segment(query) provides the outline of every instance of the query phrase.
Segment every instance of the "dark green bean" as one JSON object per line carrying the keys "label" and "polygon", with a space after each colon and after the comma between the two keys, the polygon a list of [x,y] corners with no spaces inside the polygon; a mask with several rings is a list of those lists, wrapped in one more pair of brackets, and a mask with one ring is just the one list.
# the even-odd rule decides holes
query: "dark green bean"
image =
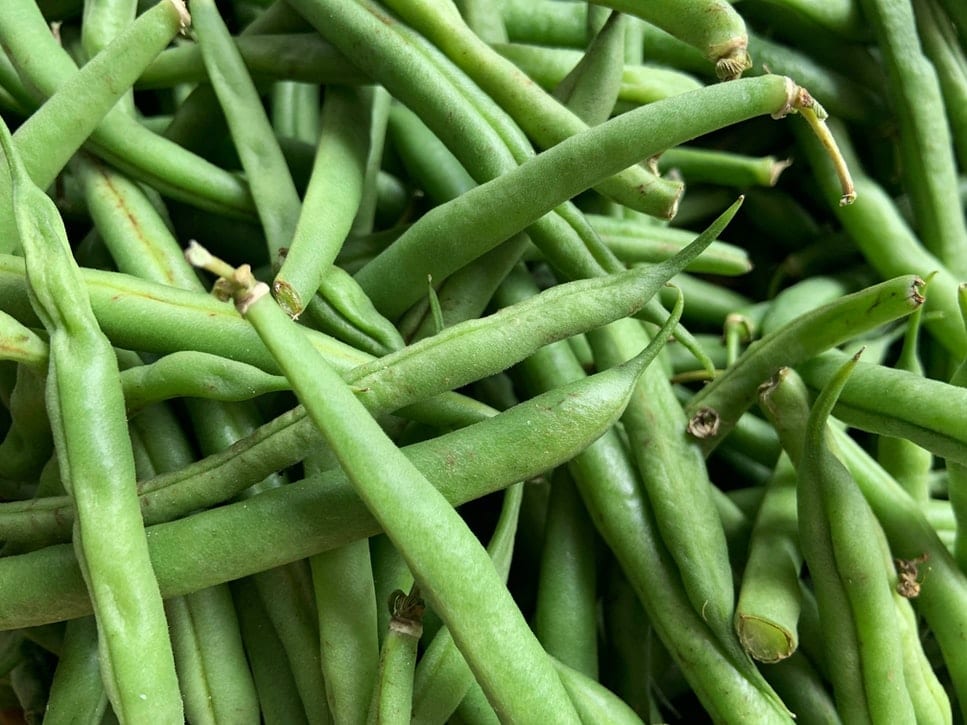
{"label": "dark green bean", "polygon": [[82,721],[89,722],[100,722],[108,706],[108,702],[100,672],[97,628],[93,617],[82,617],[67,623],[63,645],[50,691],[44,722],[53,725]]}

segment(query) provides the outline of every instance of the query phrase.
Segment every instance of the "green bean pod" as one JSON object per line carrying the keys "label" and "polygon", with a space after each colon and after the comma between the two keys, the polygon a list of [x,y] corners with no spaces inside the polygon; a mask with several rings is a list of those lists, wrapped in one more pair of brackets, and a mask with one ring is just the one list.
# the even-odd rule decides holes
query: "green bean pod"
{"label": "green bean pod", "polygon": [[870,266],[884,278],[913,273],[926,278],[932,274],[927,312],[938,311],[940,315],[927,315],[924,323],[931,335],[957,358],[967,357],[967,335],[959,319],[956,291],[959,280],[948,267],[926,249],[899,212],[896,206],[884,189],[864,173],[841,125],[830,119],[829,124],[853,174],[857,192],[857,202],[848,206],[837,206],[833,200],[837,194],[837,182],[821,147],[812,137],[797,132],[797,139],[812,167],[817,181],[837,217]]}
{"label": "green bean pod", "polygon": [[369,545],[366,540],[359,540],[312,557],[310,563],[320,637],[321,660],[328,704],[334,721],[340,723],[361,723],[365,721],[366,703],[370,700],[379,662],[379,646],[376,618],[377,607]]}
{"label": "green bean pod", "polygon": [[598,677],[596,577],[595,566],[594,528],[582,503],[574,482],[564,469],[558,469],[553,478],[548,508],[534,616],[534,630],[547,652],[568,667],[593,679]]}
{"label": "green bean pod", "polygon": [[[280,362],[316,425],[320,427],[354,486],[400,550],[431,603],[453,633],[454,638],[491,701],[506,716],[526,720],[550,706],[564,721],[578,721],[563,686],[476,538],[444,498],[386,436],[334,370],[328,367],[272,300],[266,286],[245,278],[237,277],[238,305]],[[472,566],[474,579],[453,578],[454,567]]]}
{"label": "green bean pod", "polygon": [[[826,440],[826,421],[838,395],[859,357],[854,357],[844,364],[821,393],[810,411],[800,457],[789,451],[797,466],[798,480],[797,500],[801,544],[817,596],[827,652],[826,659],[842,717],[851,721],[892,722],[899,712],[903,721],[914,722],[918,719],[903,679],[904,658],[893,595],[893,573],[886,542],[873,513],[845,466],[832,453]],[[780,383],[767,391],[773,410],[783,405],[779,400],[791,400],[786,405],[800,407],[804,404],[802,384],[788,373]]]}
{"label": "green bean pod", "polygon": [[799,571],[803,563],[797,539],[795,469],[788,456],[783,455],[776,466],[755,520],[750,538],[748,558],[743,572],[735,616],[736,631],[744,648],[754,659],[768,663],[775,663],[792,655],[798,647],[797,627],[800,610]]}
{"label": "green bean pod", "polygon": [[[438,47],[476,83],[513,117],[517,124],[545,150],[588,128],[587,124],[535,84],[470,30],[451,4],[430,3],[425,0],[390,0],[387,5]],[[602,192],[633,208],[671,218],[674,214],[679,190],[636,164],[643,156],[639,157],[594,182]],[[649,192],[656,200],[647,199]],[[608,178],[620,172],[616,179]]]}
{"label": "green bean pod", "polygon": [[[440,279],[472,258],[467,244],[455,250],[450,241],[455,236],[474,240],[488,249],[531,224],[542,215],[629,162],[652,155],[706,131],[764,113],[781,114],[790,110],[796,88],[788,79],[772,76],[715,86],[661,101],[628,113],[565,140],[500,177],[475,188],[448,203],[431,210],[405,232],[398,240],[355,275],[381,312],[393,318],[420,297],[427,274]],[[672,124],[672,118],[686,121]]]}
{"label": "green bean pod", "polygon": [[923,303],[921,279],[911,276],[903,276],[862,290],[796,319],[752,344],[733,366],[693,397],[686,410],[690,417],[689,428],[706,452],[712,451],[753,401],[756,389],[778,368],[784,365],[795,365],[854,336],[910,313]]}
{"label": "green bean pod", "polygon": [[253,199],[266,237],[271,263],[277,264],[281,249],[290,245],[301,208],[299,196],[257,92],[213,0],[192,0],[193,23],[208,73],[229,127],[237,151],[246,172]]}
{"label": "green bean pod", "polygon": [[290,316],[297,317],[322,284],[326,271],[332,264],[351,227],[362,198],[366,159],[369,149],[369,121],[372,111],[372,95],[345,88],[334,87],[327,90],[321,123],[321,134],[313,163],[313,170],[296,227],[273,284],[273,293]]}
{"label": "green bean pod", "polygon": [[75,547],[95,606],[105,683],[109,698],[121,718],[152,717],[164,722],[182,722],[182,707],[160,594],[151,564],[135,488],[134,461],[130,446],[116,360],[110,344],[98,326],[66,237],[62,220],[52,201],[32,182],[13,145],[9,130],[3,125],[0,136],[13,192],[16,225],[26,257],[32,302],[50,335],[50,370],[48,378],[48,410],[64,483],[77,509],[74,532]]}
{"label": "green bean pod", "polygon": [[425,605],[419,594],[419,590],[415,584],[408,595],[397,589],[391,596],[390,606],[392,614],[387,635],[384,640],[380,654],[379,669],[368,716],[367,722],[373,725],[403,725],[410,723],[414,691],[414,674],[417,656],[417,647],[423,632],[422,618]]}
{"label": "green bean pod", "polygon": [[658,2],[641,2],[637,0],[594,0],[599,3],[619,11],[635,15],[659,27],[687,43],[699,49],[707,59],[715,64],[715,71],[720,80],[734,80],[751,67],[751,60],[747,52],[748,40],[744,20],[725,0],[703,0],[699,2],[677,2],[673,0]]}
{"label": "green bean pod", "polygon": [[[417,725],[426,725],[444,722],[450,717],[474,682],[473,675],[453,641],[453,637],[446,628],[440,628],[422,655],[414,676],[412,706],[412,721]],[[506,579],[510,569],[524,490],[524,484],[516,484],[506,490],[500,516],[487,548],[499,573]]]}
{"label": "green bean pod", "polygon": [[936,71],[922,51],[911,1],[863,0],[860,4],[874,31],[890,81],[886,87],[893,103],[899,129],[898,144],[902,161],[901,177],[912,204],[919,232],[926,248],[933,252],[959,278],[967,277],[967,224],[957,190],[956,171],[951,134]]}
{"label": "green bean pod", "polygon": [[[967,427],[964,420],[967,407],[967,390],[924,377],[905,370],[860,362],[844,389],[834,411],[837,417],[860,429],[909,440],[936,454],[963,465],[967,463]],[[817,389],[827,384],[846,357],[845,353],[832,350],[800,364],[797,368],[809,386]],[[884,399],[883,390],[890,390],[889,399]]]}
{"label": "green bean pod", "polygon": [[93,617],[84,617],[68,622],[61,651],[48,699],[44,722],[53,725],[83,721],[99,723],[107,710],[108,702],[100,672],[97,628]]}
{"label": "green bean pod", "polygon": [[[702,84],[692,76],[677,70],[654,65],[626,64],[623,69],[617,97],[618,104],[642,105],[699,88]],[[550,47],[515,43],[492,45],[502,56],[510,60],[532,79],[546,89],[553,89],[581,59],[583,53],[568,48]]]}
{"label": "green bean pod", "polygon": [[582,58],[554,89],[553,95],[590,126],[596,125],[608,119],[612,112],[620,90],[624,65],[624,17],[619,13],[610,13],[603,27],[597,33]]}

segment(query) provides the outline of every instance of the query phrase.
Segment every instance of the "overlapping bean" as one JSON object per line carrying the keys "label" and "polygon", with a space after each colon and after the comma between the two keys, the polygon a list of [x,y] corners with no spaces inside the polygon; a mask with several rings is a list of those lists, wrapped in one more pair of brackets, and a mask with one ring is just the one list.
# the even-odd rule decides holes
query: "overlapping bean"
{"label": "overlapping bean", "polygon": [[0,4],[0,408],[0,722],[309,723],[959,722],[967,711],[967,315],[965,207],[967,16],[955,0],[434,0],[11,0]]}

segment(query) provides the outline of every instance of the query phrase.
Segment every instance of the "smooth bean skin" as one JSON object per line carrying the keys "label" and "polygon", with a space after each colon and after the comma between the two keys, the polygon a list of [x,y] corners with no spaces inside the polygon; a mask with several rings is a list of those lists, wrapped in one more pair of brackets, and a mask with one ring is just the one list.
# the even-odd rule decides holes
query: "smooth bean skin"
{"label": "smooth bean skin", "polygon": [[53,725],[82,721],[99,722],[107,709],[108,702],[100,672],[96,624],[92,616],[71,620],[67,625],[63,644],[51,687],[44,722]]}

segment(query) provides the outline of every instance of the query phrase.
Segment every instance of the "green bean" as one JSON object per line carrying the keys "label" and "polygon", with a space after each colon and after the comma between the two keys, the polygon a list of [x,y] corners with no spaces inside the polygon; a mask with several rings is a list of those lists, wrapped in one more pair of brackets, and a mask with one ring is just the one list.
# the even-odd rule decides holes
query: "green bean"
{"label": "green bean", "polygon": [[946,121],[941,90],[935,69],[924,55],[917,34],[911,1],[885,3],[881,0],[863,0],[861,6],[874,30],[889,76],[888,89],[896,112],[899,129],[899,147],[903,165],[900,175],[913,207],[918,229],[925,246],[959,277],[967,276],[967,225],[957,191],[957,183],[950,128]]}
{"label": "green bean", "polygon": [[926,621],[940,647],[955,692],[960,702],[967,701],[967,665],[961,656],[967,624],[967,580],[915,501],[851,438],[844,432],[833,429],[833,437],[839,455],[873,509],[888,538],[893,556],[912,561],[924,556],[929,563],[929,574],[920,582],[920,593],[916,600],[917,608]]}
{"label": "green bean", "polygon": [[93,617],[84,617],[68,622],[62,647],[50,691],[44,722],[56,725],[82,720],[88,722],[100,722],[108,703],[101,677],[98,656],[98,638],[96,624]]}
{"label": "green bean", "polygon": [[[52,201],[31,180],[13,145],[9,131],[3,126],[0,135],[12,185],[16,225],[30,272],[31,298],[51,337],[48,410],[64,481],[77,509],[74,537],[78,556],[95,605],[105,685],[115,710],[123,717],[137,718],[149,708],[155,719],[180,722],[183,718],[173,659],[156,578],[153,573],[136,495],[134,464],[129,442],[116,361],[111,346],[98,326],[67,241],[62,221]],[[118,542],[123,542],[125,556],[117,556]]]}
{"label": "green bean", "polygon": [[809,723],[825,723],[829,725],[840,725],[842,721],[824,680],[806,656],[797,651],[788,658],[763,669],[763,674],[789,708],[796,716],[798,722]]}
{"label": "green bean", "polygon": [[[667,258],[669,253],[676,252],[695,237],[692,232],[671,227],[636,223],[629,220],[621,220],[600,215],[588,215],[588,220],[617,257],[628,265],[646,262],[657,262]],[[716,240],[686,268],[690,272],[726,275],[740,275],[752,270],[752,265],[744,249]],[[686,294],[686,309],[690,296]]]}
{"label": "green bean", "polygon": [[[762,334],[768,334],[779,329],[803,315],[807,314],[824,305],[833,303],[841,297],[853,291],[843,280],[835,277],[813,276],[786,288],[777,294],[770,303],[758,326]],[[917,315],[921,307],[911,314]]]}
{"label": "green bean", "polygon": [[414,689],[413,679],[417,655],[417,647],[423,632],[422,620],[425,604],[420,597],[418,585],[413,585],[408,595],[397,589],[391,596],[389,603],[392,615],[390,620],[389,631],[385,638],[380,655],[379,670],[367,721],[371,723],[401,724],[410,722]]}
{"label": "green bean", "polygon": [[[690,558],[688,565],[702,569],[679,570],[665,546],[629,454],[611,432],[573,461],[570,467],[596,527],[618,558],[656,627],[706,708],[719,717],[728,712],[766,720],[784,721],[785,713],[743,654],[734,660],[709,628],[708,617],[726,617],[720,629],[729,630],[731,613],[706,612],[706,600],[698,597],[708,594],[715,597],[713,608],[721,609],[723,595],[728,598],[731,611],[731,582],[722,582],[729,572],[724,540],[718,552],[706,546],[698,559]],[[524,363],[534,384],[546,389],[584,375],[566,345],[554,344],[539,351]],[[702,534],[702,542],[722,532],[714,510],[715,526],[705,528],[687,527],[690,535]],[[683,575],[689,576],[692,590],[688,595],[680,583]],[[694,478],[675,478],[676,483],[696,482]],[[660,390],[659,383],[651,382],[646,390]],[[662,464],[679,466],[678,462],[663,460]],[[605,491],[601,479],[610,482]],[[723,680],[731,683],[729,687],[721,687]],[[696,608],[689,599],[700,601]],[[681,559],[688,551],[678,551]],[[662,332],[653,339],[663,339]],[[714,576],[711,582],[702,577]]]}
{"label": "green bean", "polygon": [[[95,0],[85,3],[81,27],[81,44],[88,58],[92,58],[118,36],[129,25],[134,21],[137,15],[137,0]],[[127,91],[121,100],[126,112],[132,116],[135,112],[133,94]]]}
{"label": "green bean", "polygon": [[[566,140],[497,179],[470,190],[457,199],[430,211],[355,276],[379,309],[392,318],[419,297],[427,273],[439,279],[464,262],[448,242],[454,235],[471,237],[492,246],[527,226],[546,212],[630,160],[650,155],[700,132],[714,128],[769,110],[778,114],[789,103],[787,79],[768,77],[707,88],[643,107]],[[694,123],[662,125],[667,113]],[[438,230],[447,228],[446,242]],[[525,188],[530,191],[523,199],[519,192]],[[441,253],[445,241],[448,252]]]}
{"label": "green bean", "polygon": [[[47,42],[52,42],[35,7],[18,8],[14,2],[4,6],[4,23],[17,38],[9,40],[0,28],[0,35],[22,71],[31,74],[32,83],[39,85],[50,99],[17,130],[16,146],[22,155],[31,175],[40,186],[47,186],[135,78],[140,70],[171,40],[187,17],[183,4],[175,0],[159,4],[155,11],[147,13],[107,51],[75,74],[73,65],[64,54],[61,79],[44,76],[43,68],[37,69],[35,40],[31,31],[22,27],[40,19]],[[12,226],[4,227],[4,251],[9,251],[9,245],[16,237]],[[9,188],[6,181],[0,181],[0,196],[7,198]],[[112,75],[112,83],[103,82],[106,75]],[[65,52],[54,43],[57,54]],[[125,74],[119,74],[118,67],[125,68]]]}
{"label": "green bean", "polygon": [[[94,131],[88,143],[103,158],[122,170],[131,171],[138,178],[149,181],[160,190],[187,201],[237,216],[251,215],[252,203],[245,185],[234,176],[144,130],[134,119],[118,109],[107,113]],[[62,85],[66,89],[86,81],[74,80],[76,69],[64,50],[54,41],[33,3],[4,3],[2,10],[6,19],[0,26],[6,46],[14,54],[27,60],[43,57],[45,62],[29,64],[30,84],[51,97]],[[35,114],[30,123],[38,140],[25,144],[45,159],[49,174],[55,174],[64,164],[76,146],[67,144],[62,132],[57,132],[56,142],[45,135],[53,132],[51,120],[78,135],[77,145],[91,133],[87,127],[77,124],[73,114],[74,105],[88,96],[71,93],[62,97],[63,101]],[[146,22],[168,16],[169,40],[183,19],[176,3],[159,3],[159,8],[147,18]],[[88,73],[117,73],[107,52],[96,60]],[[130,42],[138,37],[139,18],[126,34]],[[98,95],[115,88],[114,84],[98,82]],[[146,48],[135,43],[135,52],[142,55]],[[119,51],[126,49],[127,45],[115,44]],[[31,168],[36,161],[29,157],[27,161]],[[153,53],[143,61],[146,65]]]}
{"label": "green bean", "polygon": [[750,539],[748,556],[741,583],[735,617],[736,630],[744,648],[756,660],[771,663],[787,658],[796,651],[798,644],[797,624],[800,608],[799,571],[803,563],[797,539],[795,469],[787,456],[783,455],[776,467],[758,511]]}
{"label": "green bean", "polygon": [[[930,497],[928,475],[933,466],[933,454],[910,440],[887,436],[881,436],[878,441],[877,456],[879,462],[910,494],[914,498],[925,505]],[[895,367],[915,375],[923,376],[923,368],[917,351],[923,308],[919,308],[910,317],[900,354]]]}
{"label": "green bean", "polygon": [[575,704],[582,722],[595,723],[608,723],[632,725],[642,723],[641,718],[624,702],[613,693],[586,674],[554,658],[553,663],[572,700]]}
{"label": "green bean", "polygon": [[609,13],[604,25],[597,33],[582,58],[554,89],[553,96],[563,103],[589,126],[597,125],[610,117],[619,93],[624,65],[624,16],[619,13]]}
{"label": "green bean", "polygon": [[499,0],[501,14],[510,39],[515,42],[525,42],[551,46],[572,47],[585,47],[588,41],[587,8],[574,3],[561,4],[544,0],[533,2],[525,2],[521,0]]}
{"label": "green bean", "polygon": [[936,70],[945,105],[947,118],[961,171],[967,167],[967,103],[967,53],[958,42],[956,31],[943,10],[934,2],[915,0],[914,7],[919,35],[927,56]]}
{"label": "green bean", "polygon": [[120,270],[146,280],[193,290],[202,290],[196,272],[184,263],[179,244],[143,188],[123,175],[116,172],[92,157],[82,154],[75,157],[72,168],[80,182],[89,213],[112,257]]}
{"label": "green bean", "polygon": [[[444,722],[458,706],[474,681],[472,673],[454,644],[452,636],[446,628],[441,628],[424,651],[414,675],[412,721],[418,724]],[[524,490],[523,484],[516,484],[506,490],[499,518],[487,548],[499,573],[506,580],[511,565]]]}
{"label": "green bean", "polygon": [[[956,532],[953,551],[956,559],[962,571],[967,572],[967,467],[953,461],[947,461],[948,481],[948,496],[954,517],[956,521]],[[967,358],[956,370],[951,378],[951,383],[961,388],[967,388]],[[962,317],[967,327],[967,284],[961,284],[958,288],[958,294]]]}
{"label": "green bean", "polygon": [[480,685],[475,680],[451,719],[455,725],[497,725],[501,722],[498,716],[488,702]]}
{"label": "green bean", "polygon": [[319,124],[320,89],[315,84],[279,81],[272,85],[272,127],[277,136],[287,137],[314,144],[319,136]]}
{"label": "green bean", "polygon": [[344,88],[334,87],[327,90],[322,119],[322,133],[313,164],[313,171],[298,221],[279,270],[273,283],[273,292],[283,307],[292,317],[298,317],[309,300],[322,285],[326,271],[332,264],[350,229],[362,197],[363,180],[369,143],[368,118],[371,114],[372,96]]}
{"label": "green bean", "polygon": [[[510,62],[506,60],[470,31],[451,5],[445,9],[424,0],[393,0],[386,4],[435,44],[486,92],[492,96],[541,147],[547,149],[588,128],[583,121],[531,82]],[[641,167],[632,166],[643,157],[638,157],[595,182],[607,182],[599,186],[603,192],[634,208],[661,216],[672,217],[680,189],[664,183]],[[608,177],[622,172],[614,181]]]}
{"label": "green bean", "polygon": [[668,149],[658,157],[659,168],[664,172],[674,169],[678,170],[687,182],[694,183],[705,182],[742,188],[753,185],[768,186],[775,186],[782,172],[791,164],[790,160],[781,161],[772,156],[768,156],[756,158],[727,152],[687,147]]}
{"label": "green bean", "polygon": [[333,550],[315,555],[310,560],[320,634],[323,674],[326,682],[327,698],[334,721],[341,723],[363,722],[365,718],[365,704],[369,701],[379,662],[379,649],[376,620],[376,601],[368,541],[359,540]]}
{"label": "green bean", "polygon": [[228,587],[220,585],[179,597],[168,598],[165,603],[187,715],[194,723],[241,722],[255,722],[259,718],[255,687],[244,656],[238,622]]}
{"label": "green bean", "polygon": [[715,64],[716,75],[722,80],[734,80],[751,67],[751,60],[747,51],[748,39],[744,21],[725,0],[704,0],[700,3],[666,2],[645,4],[628,0],[594,0],[618,11],[633,14],[659,27],[700,50],[707,60]]}
{"label": "green bean", "polygon": [[243,166],[266,238],[271,262],[276,264],[282,248],[288,246],[293,237],[301,207],[299,197],[256,90],[213,0],[193,0],[193,22],[205,64]]}
{"label": "green bean", "polygon": [[[240,35],[232,38],[248,70],[257,84],[265,80],[287,80],[305,83],[340,84],[354,85],[364,83],[368,80],[364,74],[348,62],[345,57],[315,33],[294,33],[290,34]],[[167,88],[183,83],[205,83],[208,79],[198,45],[183,45],[165,50],[144,70],[134,86],[139,89]]]}
{"label": "green bean", "polygon": [[[887,368],[869,363],[858,363],[855,376],[846,385],[836,408],[836,415],[847,423],[879,434],[903,437],[934,453],[963,464],[967,462],[967,433],[964,429],[964,412],[967,407],[967,391],[904,370]],[[804,379],[812,388],[819,388],[829,381],[846,356],[838,351],[829,351],[798,366]],[[884,400],[883,390],[890,390],[889,400]]]}
{"label": "green bean", "polygon": [[[335,371],[326,364],[271,299],[264,284],[256,288],[254,280],[237,277],[238,304],[280,361],[316,425],[320,427],[354,486],[398,546],[433,607],[440,614],[494,705],[509,717],[528,718],[542,708],[551,707],[564,720],[577,720],[561,683],[476,538],[442,496],[384,434]],[[457,561],[460,566],[473,566],[476,576],[471,580],[456,580],[448,574]],[[507,645],[514,647],[514,656],[505,660]],[[200,256],[198,262],[220,269]],[[369,453],[359,456],[363,444]]]}
{"label": "green bean", "polygon": [[570,668],[593,679],[598,679],[598,661],[596,621],[596,592],[594,528],[581,501],[573,480],[564,469],[559,469],[552,478],[551,496],[549,501],[534,617],[534,631],[549,654]]}
{"label": "green bean", "polygon": [[906,275],[846,296],[809,314],[800,317],[752,344],[733,366],[698,393],[687,406],[690,430],[705,451],[711,451],[732,427],[739,416],[751,403],[758,385],[780,366],[797,364],[849,338],[910,313],[924,302],[920,292],[922,280]]}
{"label": "green bean", "polygon": [[494,0],[455,0],[455,3],[468,26],[480,37],[488,43],[499,42],[506,42],[507,34],[500,12],[499,3]]}
{"label": "green bean", "polygon": [[897,621],[900,634],[904,660],[904,680],[916,712],[918,721],[949,724],[953,722],[950,700],[923,648],[919,633],[918,620],[910,601],[900,594],[898,585],[894,588],[893,596],[897,611]]}
{"label": "green bean", "polygon": [[128,411],[133,412],[153,403],[172,398],[183,397],[192,397],[223,401],[237,401],[246,400],[266,393],[291,389],[288,381],[282,376],[269,374],[256,367],[211,354],[191,351],[179,351],[164,356],[152,363],[121,371],[121,382]]}
{"label": "green bean", "polygon": [[277,635],[270,621],[253,582],[248,578],[231,584],[231,589],[239,620],[243,640],[257,690],[262,719],[269,725],[308,724],[308,720],[295,684],[292,672]]}
{"label": "green bean", "polygon": [[[624,65],[618,95],[618,101],[635,105],[642,105],[699,88],[702,84],[693,77],[679,71],[653,65]],[[556,48],[522,44],[498,44],[493,46],[502,56],[510,60],[526,74],[546,89],[553,88],[565,77],[569,69],[575,66],[582,56],[580,51],[564,48]]]}
{"label": "green bean", "polygon": [[13,479],[31,479],[36,477],[51,454],[54,446],[45,404],[45,393],[47,385],[47,373],[18,364],[16,382],[11,393],[8,407],[11,423],[0,445],[0,476]]}
{"label": "green bean", "polygon": [[[833,636],[826,638],[827,660],[837,701],[844,718],[885,723],[901,711],[905,720],[916,720],[910,696],[897,675],[903,671],[903,659],[890,580],[892,573],[889,554],[875,518],[843,464],[834,457],[826,442],[826,421],[837,396],[858,358],[854,356],[825,387],[810,412],[800,458],[790,450],[790,457],[797,459],[800,541],[817,595],[821,620]],[[801,405],[802,383],[794,387],[789,375],[768,394],[779,405],[777,396],[797,395],[796,405]],[[855,648],[843,649],[843,642],[853,639]]]}

